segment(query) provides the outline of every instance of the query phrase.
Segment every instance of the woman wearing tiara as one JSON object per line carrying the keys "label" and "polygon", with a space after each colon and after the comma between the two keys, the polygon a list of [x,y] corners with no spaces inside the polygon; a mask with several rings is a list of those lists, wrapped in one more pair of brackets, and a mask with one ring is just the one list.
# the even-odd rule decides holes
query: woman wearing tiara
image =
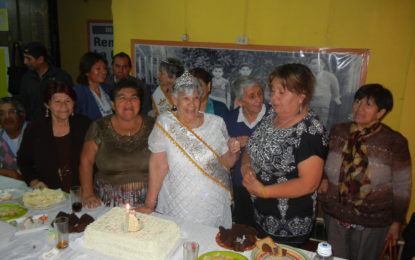
{"label": "woman wearing tiara", "polygon": [[200,97],[204,94],[199,82],[188,72],[186,72],[176,80],[173,90],[173,102],[177,108],[177,112],[168,111],[160,115],[149,138],[149,148],[152,153],[150,159],[150,172],[148,190],[145,205],[138,210],[145,213],[150,213],[154,211],[189,221],[215,227],[223,226],[228,228],[232,225],[231,212],[231,196],[229,168],[233,166],[239,156],[240,146],[236,139],[229,138],[224,121],[220,117],[210,114],[199,112],[200,106]]}

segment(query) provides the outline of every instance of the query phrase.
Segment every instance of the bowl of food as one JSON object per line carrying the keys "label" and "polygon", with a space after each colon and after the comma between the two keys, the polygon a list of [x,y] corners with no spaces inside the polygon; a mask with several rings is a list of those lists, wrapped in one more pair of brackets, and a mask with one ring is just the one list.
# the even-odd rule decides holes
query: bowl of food
{"label": "bowl of food", "polygon": [[60,205],[67,200],[67,196],[64,192],[60,190],[55,190],[46,188],[44,189],[36,189],[32,191],[29,191],[23,194],[22,200],[24,206],[30,209],[49,209],[55,206]]}

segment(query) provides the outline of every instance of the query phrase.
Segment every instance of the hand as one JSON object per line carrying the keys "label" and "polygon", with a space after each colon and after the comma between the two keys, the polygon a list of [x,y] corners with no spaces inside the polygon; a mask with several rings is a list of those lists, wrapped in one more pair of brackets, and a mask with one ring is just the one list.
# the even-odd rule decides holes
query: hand
{"label": "hand", "polygon": [[230,138],[228,141],[228,146],[231,153],[231,154],[235,154],[239,152],[240,152],[240,142],[235,138]]}
{"label": "hand", "polygon": [[334,102],[338,105],[341,105],[342,101],[341,103],[340,97],[336,97],[338,98],[334,98]]}
{"label": "hand", "polygon": [[393,222],[390,226],[388,232],[386,236],[386,240],[392,240],[392,244],[395,245],[399,239],[400,233],[401,224],[398,222]]}
{"label": "hand", "polygon": [[326,193],[328,189],[328,180],[326,179],[322,179],[322,180],[319,187],[318,188],[317,192],[320,193]]}
{"label": "hand", "polygon": [[136,210],[136,211],[146,214],[150,214],[154,212],[154,208],[153,207],[145,206],[145,205],[141,207],[137,207]]}
{"label": "hand", "polygon": [[249,139],[249,136],[239,136],[235,138],[239,141],[240,145],[241,148],[245,147]]}
{"label": "hand", "polygon": [[44,182],[37,180],[39,179],[35,179],[30,182],[30,187],[32,187],[34,189],[41,189],[48,188],[48,187]]}
{"label": "hand", "polygon": [[98,207],[102,205],[102,202],[96,195],[92,194],[85,194],[87,195],[83,195],[82,198],[83,206],[89,209],[93,209]]}
{"label": "hand", "polygon": [[[242,173],[243,177],[243,181],[242,182],[243,186],[247,189],[249,193],[258,197],[262,197],[262,193],[264,186],[264,185],[257,180],[256,175],[252,168],[246,166],[244,170],[244,173]],[[242,167],[241,170],[242,172]]]}

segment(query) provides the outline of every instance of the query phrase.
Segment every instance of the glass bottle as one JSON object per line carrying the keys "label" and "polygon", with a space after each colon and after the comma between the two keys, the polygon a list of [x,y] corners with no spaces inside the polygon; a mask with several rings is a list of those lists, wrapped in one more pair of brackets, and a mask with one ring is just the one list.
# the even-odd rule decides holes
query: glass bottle
{"label": "glass bottle", "polygon": [[320,242],[318,245],[317,251],[316,252],[316,256],[312,259],[315,260],[331,260],[333,259],[332,252],[332,248],[330,244],[326,242]]}

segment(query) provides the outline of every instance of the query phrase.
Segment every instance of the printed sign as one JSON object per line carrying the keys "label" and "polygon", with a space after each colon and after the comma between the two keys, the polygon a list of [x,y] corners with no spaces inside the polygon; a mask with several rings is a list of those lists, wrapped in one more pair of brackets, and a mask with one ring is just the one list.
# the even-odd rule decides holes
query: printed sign
{"label": "printed sign", "polygon": [[112,60],[113,52],[113,25],[111,21],[89,21],[88,23],[89,51],[95,51],[104,54],[109,64],[111,64]]}

